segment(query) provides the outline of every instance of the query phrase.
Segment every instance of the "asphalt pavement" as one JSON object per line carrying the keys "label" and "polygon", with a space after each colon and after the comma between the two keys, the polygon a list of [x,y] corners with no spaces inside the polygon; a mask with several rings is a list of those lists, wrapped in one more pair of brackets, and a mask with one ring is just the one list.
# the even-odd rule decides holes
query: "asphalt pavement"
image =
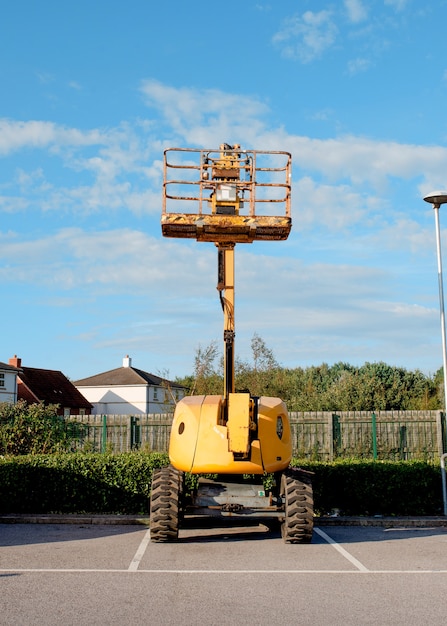
{"label": "asphalt pavement", "polygon": [[0,622],[2,626],[30,624],[50,626],[60,624],[81,626],[89,624],[231,625],[243,623],[264,626],[279,622],[284,625],[405,625],[445,622],[447,610],[445,595],[447,575],[447,520],[443,518],[367,518],[360,519],[328,518],[316,520],[312,542],[307,545],[285,545],[279,534],[262,525],[241,526],[188,523],[180,532],[178,543],[151,544],[148,518],[113,516],[40,516],[26,517],[3,516],[0,520]]}

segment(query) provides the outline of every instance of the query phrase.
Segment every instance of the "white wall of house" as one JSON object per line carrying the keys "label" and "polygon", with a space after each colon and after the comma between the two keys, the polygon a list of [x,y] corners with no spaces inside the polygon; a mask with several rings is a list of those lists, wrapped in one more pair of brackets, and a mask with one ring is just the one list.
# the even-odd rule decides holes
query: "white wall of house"
{"label": "white wall of house", "polygon": [[[156,386],[143,385],[110,386],[106,387],[94,386],[76,386],[83,395],[93,406],[92,413],[96,414],[119,415],[134,415],[152,413],[160,413],[171,412],[174,407],[174,403],[171,398],[169,391],[162,387]],[[178,398],[183,397],[183,390],[178,389]],[[177,390],[174,387],[174,394]]]}
{"label": "white wall of house", "polygon": [[0,402],[17,403],[17,372],[12,370],[4,369],[0,369]]}

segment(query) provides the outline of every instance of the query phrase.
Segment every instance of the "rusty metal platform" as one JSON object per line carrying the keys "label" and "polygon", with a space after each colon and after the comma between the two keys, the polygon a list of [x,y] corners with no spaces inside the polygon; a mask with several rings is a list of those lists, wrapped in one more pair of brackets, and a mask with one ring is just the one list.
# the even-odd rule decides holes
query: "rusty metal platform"
{"label": "rusty metal platform", "polygon": [[167,237],[180,238],[192,238],[198,241],[208,242],[225,241],[236,243],[250,243],[254,241],[279,241],[287,239],[291,229],[292,222],[290,217],[276,216],[235,216],[221,215],[168,213],[162,216],[161,222],[162,234]]}
{"label": "rusty metal platform", "polygon": [[291,230],[291,156],[289,152],[243,150],[239,147],[222,144],[218,150],[183,148],[168,148],[164,154],[163,202],[161,224],[163,237],[188,238],[206,242],[250,243],[254,241],[279,241],[287,239]]}

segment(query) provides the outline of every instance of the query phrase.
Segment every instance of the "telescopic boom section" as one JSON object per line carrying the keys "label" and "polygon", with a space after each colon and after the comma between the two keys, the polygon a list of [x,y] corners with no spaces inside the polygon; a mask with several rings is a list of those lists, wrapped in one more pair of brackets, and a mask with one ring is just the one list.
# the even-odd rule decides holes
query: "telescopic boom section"
{"label": "telescopic boom section", "polygon": [[234,364],[235,312],[234,261],[234,244],[218,244],[218,280],[217,289],[218,289],[224,316],[224,391],[226,400],[230,393],[234,393]]}

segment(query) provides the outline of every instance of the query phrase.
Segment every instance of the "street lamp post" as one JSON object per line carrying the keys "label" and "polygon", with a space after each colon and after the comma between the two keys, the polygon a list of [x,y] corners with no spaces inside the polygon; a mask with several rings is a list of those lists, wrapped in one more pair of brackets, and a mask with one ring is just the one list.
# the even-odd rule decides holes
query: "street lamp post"
{"label": "street lamp post", "polygon": [[[447,357],[444,300],[442,268],[441,241],[439,219],[439,209],[441,205],[447,203],[447,190],[432,192],[424,197],[425,201],[433,205],[435,213],[436,238],[437,246],[438,280],[440,309],[443,361],[444,389],[444,409],[446,415],[447,413]],[[443,502],[443,509],[444,515],[447,515],[447,493],[445,464],[446,454],[441,454],[441,468],[442,480]]]}
{"label": "street lamp post", "polygon": [[424,200],[432,205],[435,213],[435,220],[437,251],[438,277],[439,298],[440,308],[441,333],[442,339],[443,363],[444,387],[444,410],[447,411],[447,356],[446,333],[445,322],[444,299],[443,279],[442,268],[441,242],[439,218],[439,209],[442,204],[447,203],[447,190],[432,192],[424,197]]}

